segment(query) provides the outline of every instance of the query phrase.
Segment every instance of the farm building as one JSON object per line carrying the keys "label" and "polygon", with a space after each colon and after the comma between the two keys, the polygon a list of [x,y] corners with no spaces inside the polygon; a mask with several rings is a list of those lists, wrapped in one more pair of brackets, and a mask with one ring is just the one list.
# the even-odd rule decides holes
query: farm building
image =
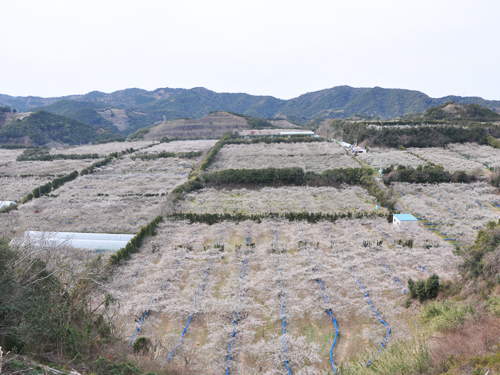
{"label": "farm building", "polygon": [[37,247],[50,247],[67,246],[80,249],[95,250],[118,250],[124,247],[135,236],[127,234],[111,234],[89,233],[63,232],[52,232],[30,231],[26,231],[22,238],[15,238],[11,241],[11,245],[19,245],[28,244]]}
{"label": "farm building", "polygon": [[413,215],[409,214],[394,214],[393,217],[393,224],[398,226],[405,225],[412,225],[418,222],[418,221]]}
{"label": "farm building", "polygon": [[365,148],[357,146],[354,147],[353,146],[351,150],[352,152],[353,153],[363,154],[367,152],[367,150]]}
{"label": "farm building", "polygon": [[347,148],[351,147],[351,144],[341,141],[337,143],[339,144],[339,145],[345,148]]}
{"label": "farm building", "polygon": [[13,201],[0,201],[0,210],[5,208],[11,205],[15,205],[17,203]]}

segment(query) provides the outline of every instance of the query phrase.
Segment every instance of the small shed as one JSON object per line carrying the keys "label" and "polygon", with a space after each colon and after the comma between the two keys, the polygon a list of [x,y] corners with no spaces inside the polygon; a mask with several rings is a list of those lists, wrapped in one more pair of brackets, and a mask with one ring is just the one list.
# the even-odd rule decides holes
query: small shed
{"label": "small shed", "polygon": [[394,214],[393,217],[393,225],[401,226],[402,225],[406,226],[408,225],[412,225],[418,222],[417,218],[410,214]]}

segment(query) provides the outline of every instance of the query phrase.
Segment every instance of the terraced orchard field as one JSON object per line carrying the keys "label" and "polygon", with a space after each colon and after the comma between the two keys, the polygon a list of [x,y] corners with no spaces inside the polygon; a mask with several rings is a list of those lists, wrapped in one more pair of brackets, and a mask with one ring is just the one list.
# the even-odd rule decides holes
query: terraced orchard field
{"label": "terraced orchard field", "polygon": [[355,160],[352,156],[346,155],[346,151],[336,143],[332,142],[313,142],[309,143],[285,143],[269,144],[263,143],[251,144],[225,145],[216,156],[215,161],[209,169],[209,171],[213,171],[225,169],[255,169],[271,167],[279,168],[296,167],[300,167],[307,171],[321,172],[328,169],[343,168],[357,168],[361,167],[360,163]]}
{"label": "terraced orchard field", "polygon": [[[376,311],[392,331],[385,342],[389,345],[398,339],[408,337],[415,331],[411,312],[401,305],[406,299],[405,286],[408,279],[426,278],[428,273],[437,272],[443,279],[456,280],[458,258],[449,246],[420,225],[409,231],[395,229],[385,218],[365,220],[345,220],[312,224],[265,220],[261,222],[221,223],[210,226],[183,222],[167,222],[133,259],[114,276],[109,286],[109,292],[117,297],[109,313],[117,315],[120,332],[133,343],[138,337],[149,337],[154,348],[153,359],[165,363],[166,369],[183,373],[220,373],[226,368],[230,373],[249,374],[287,374],[286,363],[295,374],[327,374],[333,371],[330,354],[336,336],[336,343],[332,352],[335,366],[346,360],[358,357],[368,362],[372,351],[378,351],[389,330],[376,316],[365,295],[366,290]],[[408,239],[413,239],[413,248],[401,246]],[[150,312],[141,320],[145,310]]]}
{"label": "terraced orchard field", "polygon": [[[121,341],[110,350],[162,374],[311,374],[356,373],[365,374],[367,362],[375,364],[402,340],[410,340],[425,329],[418,318],[425,305],[408,297],[408,280],[426,280],[435,273],[450,286],[461,279],[457,268],[463,261],[459,251],[473,243],[479,230],[500,217],[500,198],[498,190],[486,182],[492,172],[483,165],[497,160],[483,158],[483,149],[474,154],[472,145],[451,145],[446,149],[437,148],[402,150],[376,149],[356,158],[334,142],[263,143],[229,144],[236,138],[226,137],[214,148],[217,140],[170,142],[128,142],[50,150],[50,154],[99,154],[98,159],[17,162],[20,150],[0,150],[0,199],[19,202],[16,208],[0,214],[0,235],[10,239],[29,230],[56,232],[124,233],[138,236],[116,254],[102,249],[82,251],[65,246],[35,250],[50,267],[82,267],[98,257],[110,261],[104,270],[107,276],[93,296],[99,312],[110,319]],[[286,181],[273,169],[262,183],[250,179],[237,184],[209,183],[206,173],[234,168],[240,176],[250,176],[245,169],[301,167],[308,173],[338,168],[384,167],[395,164],[412,166],[430,163],[443,164],[450,171],[463,169],[478,176],[480,183],[422,184],[394,183],[386,187],[366,171],[333,171],[330,178],[316,177],[314,187],[305,185],[308,179]],[[421,220],[401,228],[392,224],[392,214],[379,202],[392,203],[392,198],[404,212],[413,214]],[[56,177],[76,170],[82,172],[61,184],[49,184]],[[144,344],[148,350],[136,352]]]}
{"label": "terraced orchard field", "polygon": [[355,186],[344,186],[340,188],[328,187],[283,187],[279,188],[265,187],[259,190],[239,189],[226,190],[204,189],[186,195],[184,200],[178,204],[179,211],[193,213],[228,213],[261,214],[269,212],[283,213],[290,212],[325,212],[329,213],[342,212],[366,212],[375,210],[376,201],[374,197],[368,194],[365,189]]}

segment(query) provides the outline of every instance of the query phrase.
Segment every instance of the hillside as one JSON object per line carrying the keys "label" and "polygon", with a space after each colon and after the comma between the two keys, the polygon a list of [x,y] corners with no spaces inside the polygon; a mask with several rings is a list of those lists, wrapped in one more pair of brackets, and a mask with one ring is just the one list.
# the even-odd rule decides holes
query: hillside
{"label": "hillside", "polygon": [[469,104],[467,105],[450,101],[440,106],[429,108],[424,114],[424,119],[437,120],[445,120],[456,119],[476,121],[500,121],[500,114],[487,108],[482,107],[476,104]]}
{"label": "hillside", "polygon": [[243,93],[219,93],[203,88],[182,89],[162,88],[150,91],[135,88],[117,91],[109,94],[95,91],[84,95],[74,95],[56,98],[20,97],[13,97],[6,95],[0,95],[0,105],[6,105],[24,112],[36,108],[67,116],[96,125],[109,127],[111,123],[125,134],[130,134],[139,129],[165,121],[180,118],[200,118],[214,111],[222,111],[233,112],[260,118],[282,118],[293,122],[304,123],[319,118],[345,119],[355,116],[374,117],[384,119],[396,118],[405,114],[424,113],[428,108],[442,105],[450,101],[467,104],[477,104],[500,113],[500,101],[491,101],[476,97],[447,96],[442,98],[432,98],[421,92],[412,90],[375,88],[355,88],[347,86],[340,86],[305,94],[289,100],[278,99],[271,96],[256,96]]}
{"label": "hillside", "polygon": [[92,126],[77,120],[44,111],[37,111],[21,119],[14,120],[0,129],[0,143],[11,144],[34,145],[41,146],[53,142],[62,143],[70,145],[83,144],[100,140],[116,138],[116,135],[106,129]]}
{"label": "hillside", "polygon": [[159,139],[163,137],[172,138],[218,138],[228,131],[237,131],[251,128],[245,118],[225,112],[215,112],[199,119],[180,119],[167,121],[159,125],[150,128],[144,135],[144,140]]}

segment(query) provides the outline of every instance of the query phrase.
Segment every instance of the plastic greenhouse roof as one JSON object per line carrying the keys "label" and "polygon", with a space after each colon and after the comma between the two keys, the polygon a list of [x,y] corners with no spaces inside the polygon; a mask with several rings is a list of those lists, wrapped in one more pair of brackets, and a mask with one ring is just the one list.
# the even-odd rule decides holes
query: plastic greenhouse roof
{"label": "plastic greenhouse roof", "polygon": [[63,246],[68,246],[80,249],[99,250],[118,250],[126,246],[126,245],[135,235],[123,234],[86,233],[68,232],[52,232],[26,231],[21,238],[17,237],[12,240],[10,244],[17,245],[30,244],[39,247],[48,246],[52,247]]}

